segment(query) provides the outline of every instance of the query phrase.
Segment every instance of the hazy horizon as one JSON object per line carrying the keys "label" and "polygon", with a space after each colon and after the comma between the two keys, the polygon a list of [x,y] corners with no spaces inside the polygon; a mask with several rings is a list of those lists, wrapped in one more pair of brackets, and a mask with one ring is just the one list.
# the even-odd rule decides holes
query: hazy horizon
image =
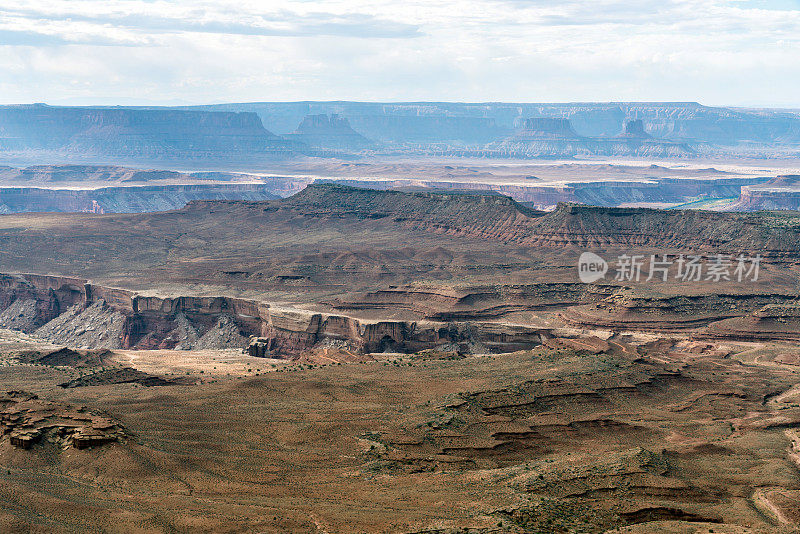
{"label": "hazy horizon", "polygon": [[0,102],[0,106],[24,106],[41,105],[53,107],[87,107],[154,108],[197,107],[235,105],[315,103],[319,104],[350,103],[377,104],[446,104],[469,105],[535,105],[539,104],[548,105],[612,105],[617,104],[668,105],[695,104],[705,107],[750,110],[765,109],[777,111],[785,110],[790,111],[800,110],[800,103],[797,107],[779,106],[740,106],[688,101],[621,100],[600,101],[596,100],[572,101],[489,101],[425,100],[368,100],[346,99],[316,100],[273,100],[231,101],[200,102],[194,103],[152,104],[132,102],[125,104],[123,99],[107,102],[100,98],[83,103],[41,102]]}

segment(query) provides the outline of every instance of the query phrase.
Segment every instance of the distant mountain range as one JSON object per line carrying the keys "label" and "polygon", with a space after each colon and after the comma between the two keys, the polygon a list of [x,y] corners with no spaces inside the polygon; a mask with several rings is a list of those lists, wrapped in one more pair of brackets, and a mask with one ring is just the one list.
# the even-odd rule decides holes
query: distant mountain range
{"label": "distant mountain range", "polygon": [[323,156],[371,153],[431,154],[521,158],[598,156],[677,157],[728,155],[763,157],[797,156],[800,152],[800,110],[742,109],[703,106],[697,103],[474,103],[266,102],[183,107],[57,107],[40,104],[0,107],[0,155],[56,157],[60,161],[98,159],[121,161],[223,161],[250,162],[307,155]]}

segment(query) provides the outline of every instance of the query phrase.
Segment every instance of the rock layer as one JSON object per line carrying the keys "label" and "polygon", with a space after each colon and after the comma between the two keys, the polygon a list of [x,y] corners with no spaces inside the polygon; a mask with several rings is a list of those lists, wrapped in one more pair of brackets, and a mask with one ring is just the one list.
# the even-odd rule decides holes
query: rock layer
{"label": "rock layer", "polygon": [[80,348],[196,349],[221,348],[246,348],[250,336],[256,336],[260,345],[256,353],[261,356],[296,357],[322,343],[339,340],[363,352],[413,352],[453,343],[480,344],[495,352],[518,350],[538,345],[546,329],[519,326],[511,327],[489,323],[477,323],[461,326],[446,315],[439,321],[366,321],[346,316],[275,308],[263,302],[227,297],[187,297],[165,298],[139,295],[131,291],[94,285],[84,281],[51,276],[23,275],[1,275],[0,280],[0,304],[5,302],[6,309],[14,308],[16,302],[22,302],[27,310],[26,323],[44,323],[34,334],[55,343]]}

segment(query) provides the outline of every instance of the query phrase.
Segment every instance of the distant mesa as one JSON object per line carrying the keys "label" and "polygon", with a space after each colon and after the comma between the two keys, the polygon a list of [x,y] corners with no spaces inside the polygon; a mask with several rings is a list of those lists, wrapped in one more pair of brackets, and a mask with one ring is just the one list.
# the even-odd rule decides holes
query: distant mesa
{"label": "distant mesa", "polygon": [[753,157],[796,157],[800,150],[800,114],[796,110],[712,108],[689,102],[523,103],[383,102],[329,102],[260,102],[177,107],[63,107],[40,104],[0,106],[0,154],[26,165],[46,163],[136,163],[143,166],[163,161],[231,161],[245,165],[266,159],[302,157],[312,150],[314,155],[338,157],[350,152],[355,156],[367,148],[393,155],[523,158],[604,156],[667,157],[730,155]]}
{"label": "distant mesa", "polygon": [[622,137],[644,139],[650,139],[653,137],[646,133],[643,120],[639,119],[629,120],[625,122],[624,129]]}
{"label": "distant mesa", "polygon": [[360,150],[375,146],[373,142],[354,130],[349,123],[348,119],[337,114],[317,114],[306,116],[294,132],[287,135],[287,138],[299,141],[313,148],[327,150]]}
{"label": "distant mesa", "polygon": [[587,138],[581,137],[573,128],[569,119],[561,118],[533,117],[525,119],[521,128],[512,135],[499,142],[488,145],[495,154],[504,157],[571,157],[590,150],[586,145]]}
{"label": "distant mesa", "polygon": [[524,121],[522,130],[515,135],[515,139],[579,139],[580,137],[573,128],[569,119],[559,118],[529,118]]}
{"label": "distant mesa", "polygon": [[252,156],[259,157],[292,153],[298,146],[265,129],[257,114],[250,112],[229,112],[168,109],[61,107],[34,105],[30,106],[0,106],[0,150],[15,151],[39,151],[65,155],[120,157],[160,159],[228,159],[232,157]]}
{"label": "distant mesa", "polygon": [[583,136],[576,131],[568,118],[554,118],[536,117],[526,119],[523,123],[523,127],[511,136],[500,142],[488,145],[498,156],[527,158],[534,157],[567,157],[595,155],[645,157],[682,157],[696,152],[689,144],[663,139],[656,139],[645,132],[643,120],[635,119],[625,121],[623,134],[615,137],[607,136]]}
{"label": "distant mesa", "polygon": [[765,186],[780,187],[796,187],[800,186],[800,175],[780,175],[764,184]]}

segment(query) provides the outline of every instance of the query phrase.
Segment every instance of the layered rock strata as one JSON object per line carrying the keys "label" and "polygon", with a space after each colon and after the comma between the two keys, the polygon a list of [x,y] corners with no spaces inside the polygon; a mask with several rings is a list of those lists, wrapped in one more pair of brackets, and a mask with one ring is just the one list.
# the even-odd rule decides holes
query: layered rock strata
{"label": "layered rock strata", "polygon": [[[0,307],[8,309],[20,301],[26,306],[25,331],[56,343],[81,348],[184,349],[246,348],[252,335],[260,344],[257,356],[295,357],[327,340],[341,340],[363,352],[413,352],[449,344],[479,344],[494,352],[519,350],[539,345],[545,329],[487,323],[462,324],[448,321],[365,321],[346,316],[276,308],[264,302],[228,297],[184,297],[166,298],[140,295],[132,291],[95,285],[83,280],[41,275],[0,275]],[[1,326],[14,328],[17,324],[7,323]]]}

